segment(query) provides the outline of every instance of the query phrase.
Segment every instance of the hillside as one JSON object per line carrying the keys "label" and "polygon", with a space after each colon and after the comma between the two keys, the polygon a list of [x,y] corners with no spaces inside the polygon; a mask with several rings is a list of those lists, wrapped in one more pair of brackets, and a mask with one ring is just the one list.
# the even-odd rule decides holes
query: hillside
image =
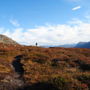
{"label": "hillside", "polygon": [[90,50],[88,49],[70,48],[48,48],[34,47],[26,46],[20,47],[22,46],[16,47],[10,46],[5,47],[2,45],[1,44],[2,48],[0,46],[0,90],[66,90],[67,87],[67,90],[90,90]]}
{"label": "hillside", "polygon": [[80,42],[74,47],[79,48],[90,48],[90,42]]}
{"label": "hillside", "polygon": [[4,35],[0,34],[0,43],[3,44],[15,45],[19,45],[17,42],[8,37]]}

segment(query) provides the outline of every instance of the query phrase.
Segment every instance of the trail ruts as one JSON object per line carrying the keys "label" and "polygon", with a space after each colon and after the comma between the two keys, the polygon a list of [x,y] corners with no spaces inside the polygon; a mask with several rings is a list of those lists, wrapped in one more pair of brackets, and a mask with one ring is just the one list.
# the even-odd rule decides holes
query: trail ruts
{"label": "trail ruts", "polygon": [[19,76],[20,77],[22,78],[24,73],[24,70],[22,62],[21,64],[22,55],[17,55],[19,56],[16,56],[12,63],[13,67],[15,71]]}

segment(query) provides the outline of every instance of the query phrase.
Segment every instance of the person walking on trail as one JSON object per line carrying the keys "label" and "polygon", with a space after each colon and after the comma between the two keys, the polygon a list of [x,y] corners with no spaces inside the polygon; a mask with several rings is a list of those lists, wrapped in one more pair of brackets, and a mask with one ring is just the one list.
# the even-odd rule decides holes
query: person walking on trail
{"label": "person walking on trail", "polygon": [[36,41],[36,46],[38,46],[38,43]]}

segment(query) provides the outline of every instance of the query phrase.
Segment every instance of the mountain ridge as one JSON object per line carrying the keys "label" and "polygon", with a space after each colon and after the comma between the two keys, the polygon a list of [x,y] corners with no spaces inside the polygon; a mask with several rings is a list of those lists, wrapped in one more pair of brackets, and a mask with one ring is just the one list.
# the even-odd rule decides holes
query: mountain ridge
{"label": "mountain ridge", "polygon": [[74,47],[77,48],[90,48],[90,42],[80,42]]}
{"label": "mountain ridge", "polygon": [[0,43],[2,44],[15,45],[19,45],[17,42],[10,38],[5,35],[0,34]]}

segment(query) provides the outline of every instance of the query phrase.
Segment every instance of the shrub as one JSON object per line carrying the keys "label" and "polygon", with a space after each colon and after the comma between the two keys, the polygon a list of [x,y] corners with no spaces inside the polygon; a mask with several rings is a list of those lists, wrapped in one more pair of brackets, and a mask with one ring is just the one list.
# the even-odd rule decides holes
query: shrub
{"label": "shrub", "polygon": [[56,87],[60,90],[65,90],[67,87],[67,90],[69,90],[68,84],[69,84],[67,80],[64,78],[59,76],[57,77],[52,78],[49,80],[49,84],[50,83]]}
{"label": "shrub", "polygon": [[35,53],[33,56],[33,57],[32,61],[35,62],[42,64],[44,64],[48,62],[49,60],[49,56],[47,54],[43,53]]}
{"label": "shrub", "polygon": [[79,76],[76,78],[80,81],[82,82],[80,83],[84,83],[88,85],[88,86],[90,90],[90,74],[83,74]]}
{"label": "shrub", "polygon": [[64,61],[62,61],[58,58],[54,58],[56,59],[53,59],[51,63],[52,67],[56,68],[65,69],[63,68],[69,66],[67,65],[69,64]]}

